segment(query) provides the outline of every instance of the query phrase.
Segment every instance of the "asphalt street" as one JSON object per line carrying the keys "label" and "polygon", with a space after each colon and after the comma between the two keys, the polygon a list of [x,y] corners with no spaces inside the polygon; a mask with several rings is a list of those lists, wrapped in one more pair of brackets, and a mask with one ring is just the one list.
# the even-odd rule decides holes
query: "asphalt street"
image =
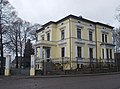
{"label": "asphalt street", "polygon": [[0,78],[0,89],[120,89],[120,74],[115,74],[117,75],[106,75],[94,76],[90,76],[74,77],[66,77],[50,78],[27,78],[29,79],[21,78],[23,79],[16,78],[18,79],[12,78],[8,78],[10,77],[3,79],[4,78]]}

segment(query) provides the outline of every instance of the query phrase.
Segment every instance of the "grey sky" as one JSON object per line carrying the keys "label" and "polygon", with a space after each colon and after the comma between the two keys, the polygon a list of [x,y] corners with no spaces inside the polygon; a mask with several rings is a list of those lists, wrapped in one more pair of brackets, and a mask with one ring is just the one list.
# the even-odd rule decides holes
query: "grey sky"
{"label": "grey sky", "polygon": [[114,19],[116,11],[115,10],[120,4],[120,0],[9,0],[14,7],[15,7],[18,12],[18,15],[22,18],[33,23],[36,23],[43,24],[51,20],[54,21],[56,21],[70,14],[72,14],[78,16],[83,16],[83,17],[94,21],[98,21],[115,26],[117,25],[117,21]]}

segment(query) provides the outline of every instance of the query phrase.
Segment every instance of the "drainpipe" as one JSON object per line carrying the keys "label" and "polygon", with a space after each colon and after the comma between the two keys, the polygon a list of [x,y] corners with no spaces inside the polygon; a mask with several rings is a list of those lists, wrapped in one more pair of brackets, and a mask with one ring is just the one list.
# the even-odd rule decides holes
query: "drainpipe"
{"label": "drainpipe", "polygon": [[70,42],[70,71],[72,69],[71,66],[71,26],[70,17],[69,19],[69,30]]}
{"label": "drainpipe", "polygon": [[97,28],[95,23],[95,36],[96,48],[96,65],[98,65],[97,62],[98,64],[97,53],[98,55],[97,50]]}

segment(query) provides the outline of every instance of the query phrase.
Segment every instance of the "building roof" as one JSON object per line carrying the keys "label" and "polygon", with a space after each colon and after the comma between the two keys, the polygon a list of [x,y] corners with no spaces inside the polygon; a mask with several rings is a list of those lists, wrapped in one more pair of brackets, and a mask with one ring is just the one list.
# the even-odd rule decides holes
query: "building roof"
{"label": "building roof", "polygon": [[44,30],[44,28],[51,24],[57,24],[70,18],[75,18],[73,19],[81,20],[87,22],[89,22],[96,25],[100,25],[111,28],[113,29],[114,27],[107,24],[102,23],[98,22],[96,22],[86,19],[81,16],[78,16],[72,15],[71,14],[61,19],[56,22],[52,21],[47,22],[46,24],[42,25],[42,28],[36,31],[37,33],[43,30]]}

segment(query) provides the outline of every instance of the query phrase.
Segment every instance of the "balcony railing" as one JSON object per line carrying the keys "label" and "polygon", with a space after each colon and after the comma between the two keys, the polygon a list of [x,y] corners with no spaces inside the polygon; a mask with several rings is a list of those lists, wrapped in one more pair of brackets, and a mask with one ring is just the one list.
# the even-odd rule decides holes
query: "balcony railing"
{"label": "balcony railing", "polygon": [[40,45],[49,45],[56,46],[57,44],[56,43],[58,42],[54,41],[50,41],[44,40],[40,40],[36,42],[35,45],[35,46]]}

